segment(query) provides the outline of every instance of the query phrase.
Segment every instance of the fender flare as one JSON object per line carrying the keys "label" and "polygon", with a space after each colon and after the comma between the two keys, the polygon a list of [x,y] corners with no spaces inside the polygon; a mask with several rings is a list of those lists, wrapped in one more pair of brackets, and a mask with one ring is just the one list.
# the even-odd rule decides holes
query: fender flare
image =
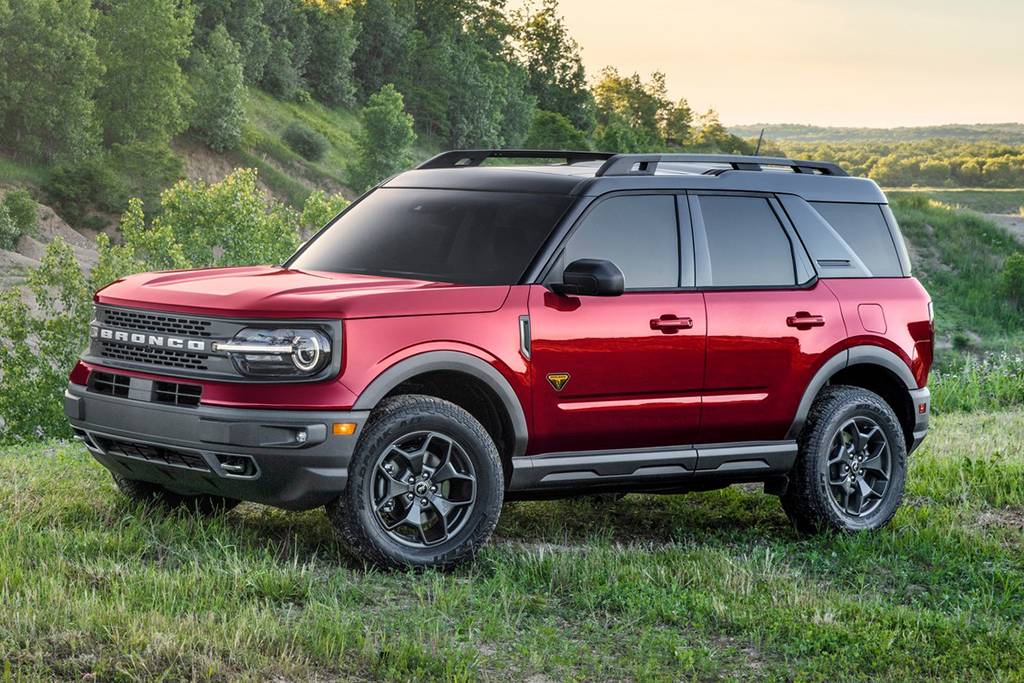
{"label": "fender flare", "polygon": [[800,401],[796,414],[787,434],[787,439],[796,439],[802,430],[812,405],[819,392],[832,376],[841,370],[854,365],[863,364],[878,365],[892,372],[901,380],[909,391],[919,388],[911,371],[904,361],[894,353],[882,347],[870,345],[858,345],[838,352],[824,363],[811,379]]}
{"label": "fender flare", "polygon": [[418,375],[435,371],[456,371],[465,373],[485,383],[500,400],[511,422],[513,430],[513,458],[525,454],[528,438],[528,428],[524,412],[518,397],[507,379],[489,363],[468,353],[452,351],[432,351],[418,354],[405,359],[389,367],[375,378],[360,394],[353,406],[353,410],[372,410],[390,391],[403,382]]}

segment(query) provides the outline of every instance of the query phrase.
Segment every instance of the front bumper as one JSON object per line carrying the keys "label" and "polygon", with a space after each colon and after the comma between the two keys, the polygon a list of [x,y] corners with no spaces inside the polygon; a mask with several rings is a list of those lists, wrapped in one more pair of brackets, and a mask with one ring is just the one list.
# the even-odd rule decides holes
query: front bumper
{"label": "front bumper", "polygon": [[[207,493],[290,509],[309,509],[329,502],[346,488],[348,465],[369,411],[324,412],[239,409],[208,406],[180,407],[94,393],[77,384],[69,384],[64,397],[65,412],[75,432],[98,461],[116,475],[156,483],[181,494]],[[334,423],[356,423],[356,431],[353,435],[334,436],[331,429]]]}
{"label": "front bumper", "polygon": [[[912,435],[912,442],[909,452],[912,452],[918,448],[926,437],[928,429],[930,410],[930,390],[926,387],[918,389],[911,390],[910,394],[915,417],[915,423]],[[924,406],[923,411],[920,406]]]}

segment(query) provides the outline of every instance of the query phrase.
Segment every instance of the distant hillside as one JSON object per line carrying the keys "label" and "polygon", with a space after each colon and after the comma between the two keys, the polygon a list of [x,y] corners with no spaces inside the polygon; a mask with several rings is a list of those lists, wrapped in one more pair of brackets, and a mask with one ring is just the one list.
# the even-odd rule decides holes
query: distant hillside
{"label": "distant hillside", "polygon": [[757,137],[764,127],[766,138],[778,141],[810,142],[909,142],[943,138],[972,142],[984,141],[1015,145],[1024,144],[1024,123],[976,124],[951,124],[932,126],[884,128],[852,127],[830,127],[799,124],[758,124],[729,126],[730,133],[742,137]]}

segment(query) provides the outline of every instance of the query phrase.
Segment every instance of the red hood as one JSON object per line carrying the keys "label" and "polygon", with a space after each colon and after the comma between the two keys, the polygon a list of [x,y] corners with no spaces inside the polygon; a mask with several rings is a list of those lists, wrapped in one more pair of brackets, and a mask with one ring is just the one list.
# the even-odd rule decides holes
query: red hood
{"label": "red hood", "polygon": [[357,318],[497,311],[508,294],[509,286],[472,286],[353,274],[314,273],[267,266],[254,266],[136,274],[119,280],[98,291],[96,298],[97,303],[128,307],[235,317],[306,317]]}

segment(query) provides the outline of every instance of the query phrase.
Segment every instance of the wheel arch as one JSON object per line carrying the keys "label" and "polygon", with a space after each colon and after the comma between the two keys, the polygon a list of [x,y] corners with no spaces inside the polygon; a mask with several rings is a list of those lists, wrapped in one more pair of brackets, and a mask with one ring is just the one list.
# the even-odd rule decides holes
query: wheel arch
{"label": "wheel arch", "polygon": [[406,393],[424,393],[448,400],[465,409],[481,422],[495,440],[503,459],[525,454],[528,437],[528,428],[524,411],[517,395],[509,382],[501,372],[484,360],[468,353],[455,351],[430,351],[408,357],[384,370],[362,391],[352,407],[358,410],[371,410],[388,396]]}
{"label": "wheel arch", "polygon": [[841,351],[827,360],[813,376],[802,397],[787,436],[792,439],[798,438],[805,424],[812,405],[824,387],[834,384],[842,384],[861,387],[879,395],[890,405],[902,425],[909,449],[912,443],[915,421],[913,402],[910,392],[919,388],[911,370],[903,360],[892,351],[878,346],[858,345]]}

